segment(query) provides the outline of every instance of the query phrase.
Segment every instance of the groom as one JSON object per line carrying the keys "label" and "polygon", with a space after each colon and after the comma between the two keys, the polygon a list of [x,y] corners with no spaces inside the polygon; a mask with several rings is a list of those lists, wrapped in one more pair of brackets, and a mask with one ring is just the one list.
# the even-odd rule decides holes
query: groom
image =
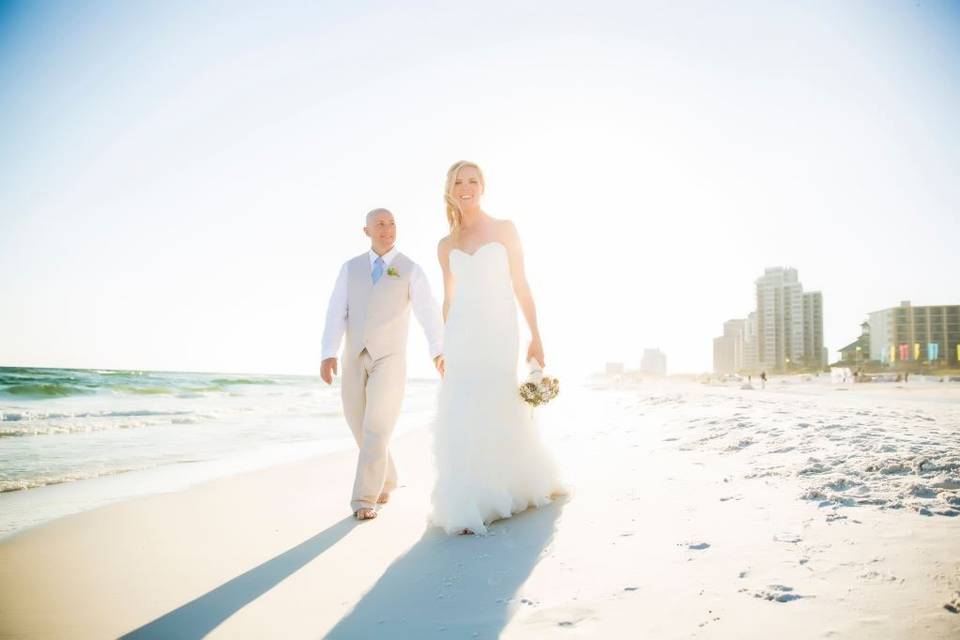
{"label": "groom", "polygon": [[338,369],[337,353],[345,331],[347,340],[343,353],[341,391],[344,414],[360,449],[351,503],[356,519],[364,520],[376,518],[375,504],[385,504],[397,483],[397,474],[388,447],[389,439],[400,412],[406,377],[406,346],[411,306],[426,335],[436,368],[443,374],[442,339],[443,328],[440,312],[421,268],[395,249],[396,225],[392,213],[385,209],[375,209],[367,214],[364,232],[371,240],[371,250],[348,261],[340,270],[328,307],[322,342],[321,378],[329,385]]}

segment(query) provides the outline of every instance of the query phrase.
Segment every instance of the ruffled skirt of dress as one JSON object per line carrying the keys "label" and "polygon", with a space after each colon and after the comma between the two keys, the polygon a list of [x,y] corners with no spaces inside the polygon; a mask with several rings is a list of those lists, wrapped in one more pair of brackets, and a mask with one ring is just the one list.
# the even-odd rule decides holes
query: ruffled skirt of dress
{"label": "ruffled skirt of dress", "polygon": [[451,534],[467,529],[478,534],[486,534],[486,524],[522,511],[532,506],[539,507],[551,502],[551,496],[563,492],[557,468],[552,456],[541,439],[530,407],[520,399],[515,376],[489,371],[467,370],[447,375],[441,385],[433,445],[437,476],[432,498],[432,522]]}

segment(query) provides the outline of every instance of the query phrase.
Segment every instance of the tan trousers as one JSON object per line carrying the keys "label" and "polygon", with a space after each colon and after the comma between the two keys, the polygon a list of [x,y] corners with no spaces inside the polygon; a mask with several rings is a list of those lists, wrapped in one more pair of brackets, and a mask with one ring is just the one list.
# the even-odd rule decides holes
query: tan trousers
{"label": "tan trousers", "polygon": [[389,440],[400,412],[405,386],[405,353],[388,355],[374,361],[365,349],[356,359],[344,358],[341,383],[342,400],[345,417],[359,447],[359,455],[351,503],[352,509],[373,508],[381,493],[389,493],[398,486],[395,466],[388,449]]}

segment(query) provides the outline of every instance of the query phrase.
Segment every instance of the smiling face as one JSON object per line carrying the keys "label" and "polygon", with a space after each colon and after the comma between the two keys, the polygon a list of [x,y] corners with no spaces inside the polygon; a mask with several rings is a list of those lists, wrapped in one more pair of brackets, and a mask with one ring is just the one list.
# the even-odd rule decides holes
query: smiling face
{"label": "smiling face", "polygon": [[394,246],[396,239],[396,224],[392,213],[385,209],[376,209],[367,214],[367,223],[364,229],[365,234],[371,238],[372,249],[379,255],[383,255],[389,251]]}
{"label": "smiling face", "polygon": [[451,195],[455,201],[459,204],[462,209],[472,209],[480,207],[480,199],[484,189],[482,176],[476,166],[467,165],[460,168],[457,174],[452,187]]}

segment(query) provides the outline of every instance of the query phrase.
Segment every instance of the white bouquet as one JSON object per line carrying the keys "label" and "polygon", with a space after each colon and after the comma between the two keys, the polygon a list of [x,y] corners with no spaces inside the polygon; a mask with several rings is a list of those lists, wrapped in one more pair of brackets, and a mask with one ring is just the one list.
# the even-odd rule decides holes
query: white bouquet
{"label": "white bouquet", "polygon": [[535,359],[531,359],[528,364],[530,370],[526,380],[520,386],[519,392],[522,399],[528,404],[535,407],[548,402],[559,394],[559,380],[552,377],[545,376],[542,365]]}

